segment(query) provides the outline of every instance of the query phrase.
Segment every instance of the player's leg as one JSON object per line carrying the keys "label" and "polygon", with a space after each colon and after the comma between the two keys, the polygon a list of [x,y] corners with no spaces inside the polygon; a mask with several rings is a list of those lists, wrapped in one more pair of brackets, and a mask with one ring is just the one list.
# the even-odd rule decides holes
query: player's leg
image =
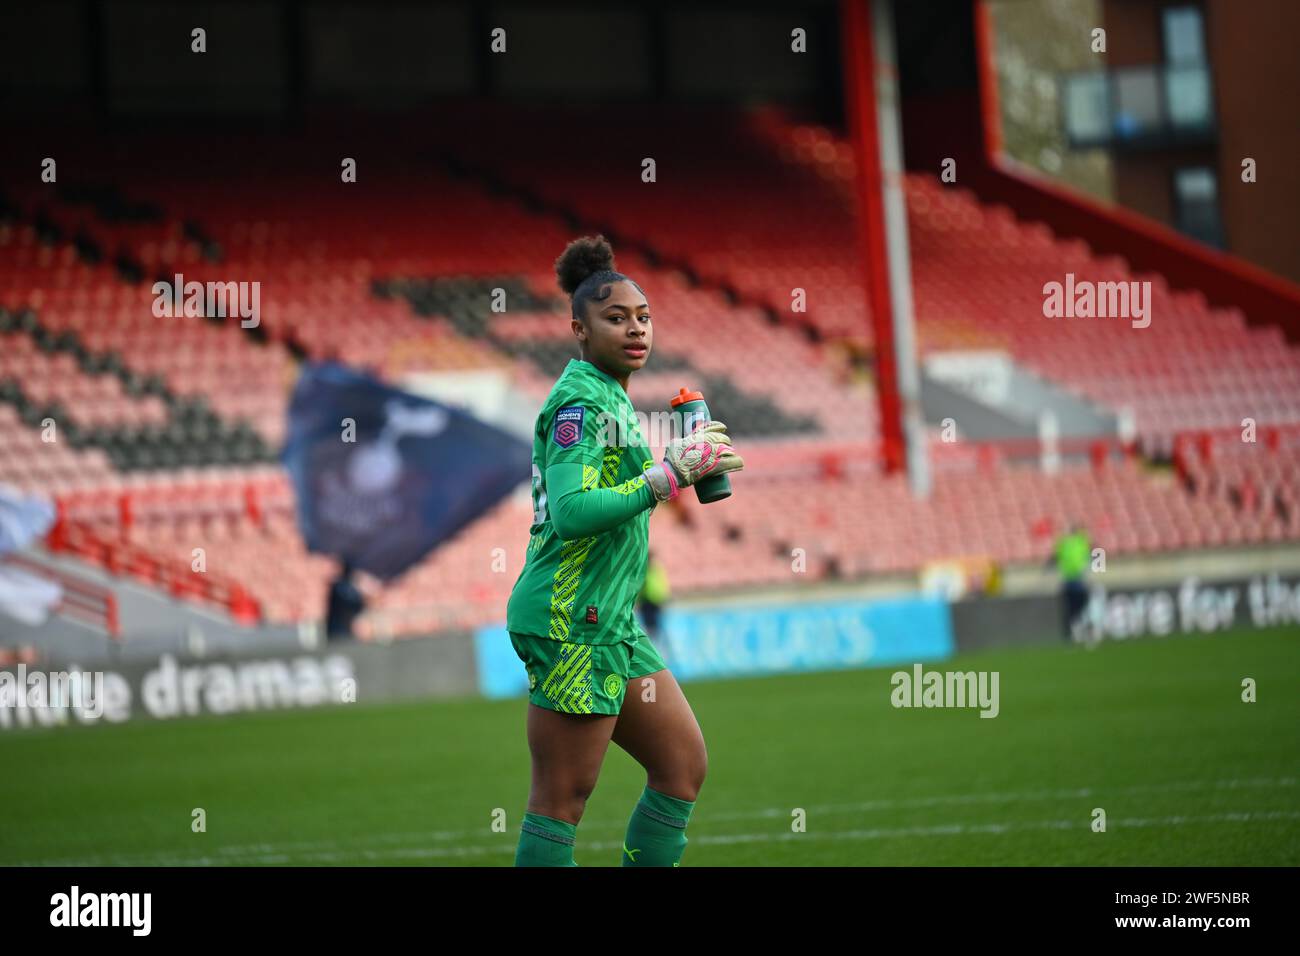
{"label": "player's leg", "polygon": [[630,678],[612,739],[647,771],[647,784],[654,789],[681,799],[692,801],[696,799],[707,769],[707,753],[702,733],[687,699],[670,670],[664,669],[643,676]]}
{"label": "player's leg", "polygon": [[647,784],[631,816],[621,858],[624,866],[677,866],[687,843],[685,831],[707,770],[707,753],[698,721],[671,671],[664,669],[630,678],[612,739],[646,770]]}
{"label": "player's leg", "polygon": [[588,798],[594,789],[617,718],[613,716],[597,714],[564,714],[529,703],[527,715],[527,735],[532,764],[532,778],[527,810],[577,824],[580,820]]}
{"label": "player's leg", "polygon": [[527,736],[532,766],[531,786],[516,861],[518,866],[573,866],[573,852],[577,825],[580,821],[588,798],[594,790],[617,717],[608,715],[562,713],[529,703],[527,711]]}
{"label": "player's leg", "polygon": [[589,795],[594,789],[621,702],[600,691],[600,680],[611,666],[621,666],[627,654],[621,650],[612,657],[608,648],[592,647],[511,633],[511,641],[529,676],[530,696],[525,723],[532,767],[530,791],[516,858],[516,866],[571,866],[577,827]]}

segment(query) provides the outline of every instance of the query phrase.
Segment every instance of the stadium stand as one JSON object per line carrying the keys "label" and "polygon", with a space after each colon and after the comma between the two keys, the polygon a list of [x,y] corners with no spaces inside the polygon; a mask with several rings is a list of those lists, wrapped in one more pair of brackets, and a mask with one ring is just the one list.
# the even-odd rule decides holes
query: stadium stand
{"label": "stadium stand", "polygon": [[[901,476],[881,477],[874,468],[875,394],[835,361],[846,339],[869,357],[867,307],[855,249],[850,148],[827,130],[795,122],[774,110],[681,117],[656,135],[658,182],[641,183],[635,148],[611,132],[614,153],[591,162],[554,117],[500,107],[463,117],[485,131],[449,147],[409,129],[349,187],[311,177],[318,157],[348,154],[326,135],[309,143],[249,139],[232,147],[256,156],[261,178],[229,174],[223,153],[193,145],[184,177],[168,170],[160,145],[142,136],[101,152],[100,182],[11,189],[0,209],[0,481],[57,497],[62,517],[50,544],[188,599],[223,605],[239,620],[298,621],[320,616],[334,562],[306,552],[295,526],[292,490],[276,459],[298,358],[340,358],[396,382],[409,371],[504,368],[538,404],[573,350],[549,261],[574,234],[602,230],[615,242],[621,268],[645,282],[661,344],[630,392],[639,410],[658,411],[683,383],[700,388],[743,446],[749,467],[726,505],[657,510],[652,541],[680,592],[787,582],[793,548],[809,551],[809,580],[910,574],[931,560],[978,554],[1002,563],[1041,562],[1056,530],[1080,520],[1116,554],[1300,538],[1294,435],[1210,454],[1196,434],[1258,418],[1262,428],[1300,425],[1300,358],[1277,329],[1248,327],[1243,316],[1088,249],[931,177],[908,174],[906,184],[921,352],[997,347],[1037,374],[1104,407],[1134,410],[1140,445],[1068,458],[1055,476],[992,445],[972,456],[935,446],[936,482],[930,500],[913,500]],[[499,620],[514,574],[484,574],[493,547],[517,560],[526,546],[529,505],[510,498],[387,589],[362,578],[370,603],[361,635],[380,639]],[[1036,288],[1070,270],[1094,280],[1150,280],[1158,318],[1136,344],[1126,322],[1045,320]],[[263,291],[258,327],[242,328],[238,316],[156,317],[152,286],[178,272],[197,282],[258,278]],[[149,155],[151,184],[123,195],[113,177],[126,180]],[[722,347],[688,361],[684,346],[703,331]],[[184,584],[200,543],[209,569],[204,585]],[[792,288],[808,290],[808,314],[790,313]],[[506,289],[508,312],[488,309],[491,289]],[[41,441],[44,420],[56,421],[62,440]]]}

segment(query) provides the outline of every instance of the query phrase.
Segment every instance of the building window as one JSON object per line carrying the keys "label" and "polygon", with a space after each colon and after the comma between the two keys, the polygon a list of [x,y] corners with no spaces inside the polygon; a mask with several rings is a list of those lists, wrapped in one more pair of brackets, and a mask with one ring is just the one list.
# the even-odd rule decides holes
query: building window
{"label": "building window", "polygon": [[1166,63],[1177,65],[1202,64],[1206,62],[1204,41],[1203,16],[1201,9],[1195,6],[1175,6],[1166,8],[1162,12],[1165,59]]}
{"label": "building window", "polygon": [[1166,111],[1168,124],[1173,128],[1180,131],[1206,129],[1212,126],[1213,120],[1209,72],[1203,65],[1169,66],[1163,75]]}
{"label": "building window", "polygon": [[1066,80],[1063,93],[1064,120],[1068,136],[1076,143],[1106,142],[1111,134],[1111,113],[1109,103],[1109,85],[1107,75],[1102,71],[1074,75]]}
{"label": "building window", "polygon": [[1119,68],[1113,71],[1114,126],[1117,137],[1127,140],[1157,134],[1164,124],[1160,86],[1160,74],[1150,67]]}
{"label": "building window", "polygon": [[1219,248],[1224,246],[1217,191],[1217,182],[1213,168],[1201,166],[1178,169],[1174,174],[1174,193],[1176,226],[1181,232],[1208,245]]}

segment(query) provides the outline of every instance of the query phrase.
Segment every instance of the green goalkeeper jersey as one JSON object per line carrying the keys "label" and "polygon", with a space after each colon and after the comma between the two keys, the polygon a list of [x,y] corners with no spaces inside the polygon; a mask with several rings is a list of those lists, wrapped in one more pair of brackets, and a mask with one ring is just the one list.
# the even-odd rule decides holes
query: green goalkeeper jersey
{"label": "green goalkeeper jersey", "polygon": [[510,632],[581,644],[612,644],[645,634],[635,620],[632,607],[644,580],[647,561],[649,516],[657,501],[641,473],[655,463],[638,426],[630,399],[616,380],[586,360],[571,359],[554,386],[536,420],[532,464],[532,500],[534,509],[524,566],[515,584],[507,606],[507,627]]}

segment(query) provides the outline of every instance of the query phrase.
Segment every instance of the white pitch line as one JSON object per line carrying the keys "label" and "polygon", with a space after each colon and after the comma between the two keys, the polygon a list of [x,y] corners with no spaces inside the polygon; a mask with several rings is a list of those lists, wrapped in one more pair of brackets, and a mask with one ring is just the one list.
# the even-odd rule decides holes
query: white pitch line
{"label": "white pitch line", "polygon": [[[820,804],[802,807],[806,814],[869,813],[873,810],[906,810],[949,805],[991,804],[1038,800],[1077,800],[1092,796],[1107,798],[1138,793],[1294,787],[1300,780],[1294,777],[1211,780],[1178,780],[1174,782],[1134,784],[1127,787],[1080,787],[1061,790],[1010,791],[986,793],[950,793],[946,795],[886,800],[866,800],[851,804]],[[367,836],[359,846],[386,843],[405,845],[481,838],[484,829],[470,830],[440,830],[397,832]],[[212,852],[219,857],[327,849],[346,849],[348,844],[334,840],[310,840],[297,843],[259,843],[217,848]],[[695,827],[747,819],[788,819],[794,806],[768,806],[768,808],[701,814],[693,819]],[[582,833],[597,830],[622,830],[629,825],[626,818],[613,821],[582,820]]]}
{"label": "white pitch line", "polygon": [[[1296,787],[1300,779],[1291,777],[1229,779],[1210,781],[1185,781],[1132,785],[1117,788],[1095,787],[939,795],[934,796],[875,800],[841,804],[812,805],[802,808],[810,815],[917,809],[948,805],[992,804],[1005,802],[1077,799],[1157,792],[1176,792]],[[473,829],[424,831],[378,834],[365,837],[354,848],[342,841],[313,841],[222,846],[210,852],[218,858],[334,849],[346,852],[385,843],[404,845],[432,842],[454,842],[483,836],[483,828]],[[794,807],[777,807],[729,812],[711,812],[694,817],[693,823],[697,828],[715,823],[744,820],[789,819]],[[626,819],[618,820],[584,820],[580,825],[584,833],[626,828]],[[106,865],[130,865],[120,861],[134,858],[113,855],[81,858],[87,860],[115,861]],[[48,863],[40,865],[95,865],[87,862]],[[147,855],[140,859],[161,859],[156,855]]]}
{"label": "white pitch line", "polygon": [[[874,840],[922,837],[946,837],[971,834],[1002,834],[1019,831],[1046,830],[1090,831],[1090,820],[1077,818],[1068,820],[1016,821],[1000,823],[956,823],[925,826],[822,831],[704,835],[691,837],[691,842],[701,845],[734,845],[747,843],[790,842],[808,840]],[[294,863],[342,864],[404,859],[423,860],[514,853],[514,840],[488,845],[439,848],[419,847],[397,847],[387,851],[359,848],[351,850],[318,850],[295,854],[271,853],[216,857],[167,858],[162,856],[138,865],[175,866],[271,865]],[[1251,810],[1202,815],[1177,815],[1161,817],[1111,819],[1110,826],[1116,829],[1184,826],[1198,824],[1253,823],[1300,819],[1300,811],[1261,811]],[[615,850],[623,846],[621,841],[585,841],[578,844],[585,850]]]}
{"label": "white pitch line", "polygon": [[[1153,792],[1288,787],[1297,786],[1298,778],[1284,777],[1171,782],[1135,785],[1119,788],[1087,788],[942,795],[927,797],[875,800],[844,804],[815,805],[803,808],[809,814],[864,812],[886,809],[916,809],[932,806],[1007,802],[1021,800],[1074,799],[1092,796]],[[226,858],[263,854],[273,855],[300,850],[315,851],[331,848],[343,851],[358,851],[367,844],[384,843],[406,844],[433,841],[453,841],[482,836],[482,829],[468,830],[420,831],[372,835],[354,848],[338,841],[310,841],[285,843],[237,845],[218,848],[212,852]],[[717,821],[788,818],[793,808],[763,808],[755,810],[713,813],[694,818],[697,827]],[[115,856],[91,856],[78,861],[62,863],[55,861],[35,865],[148,865],[125,862],[134,859],[154,860],[165,859],[165,855]],[[623,829],[627,821],[584,821],[581,825],[587,834],[594,830]]]}
{"label": "white pitch line", "polygon": [[[946,795],[927,797],[876,800],[842,804],[831,804],[805,808],[810,813],[860,812],[887,809],[909,809],[943,805],[955,805],[1037,800],[1078,799],[1094,796],[1107,796],[1153,792],[1191,791],[1213,789],[1295,787],[1299,781],[1295,778],[1254,778],[1245,780],[1196,781],[1135,785],[1118,788],[1094,787],[1067,789]],[[788,817],[792,808],[769,808],[764,810],[729,813],[709,813],[708,821],[759,818],[771,816]]]}
{"label": "white pitch line", "polygon": [[[510,840],[488,844],[440,848],[400,846],[389,849],[375,849],[364,846],[349,848],[326,842],[300,845],[317,847],[300,852],[275,852],[268,844],[265,851],[234,853],[227,847],[210,856],[188,857],[159,855],[130,858],[116,857],[100,858],[98,862],[71,861],[16,864],[23,866],[94,866],[175,866],[272,865],[291,863],[353,863],[400,859],[432,859],[514,852],[513,833]],[[801,840],[867,840],[1005,833],[1029,830],[1089,830],[1092,821],[1086,817],[1066,820],[1020,821],[989,823],[952,823],[925,826],[796,832],[692,835],[691,842],[703,845],[724,845]],[[1160,817],[1112,819],[1109,825],[1118,829],[1180,826],[1205,823],[1248,823],[1300,819],[1300,811],[1250,810],[1201,815],[1176,815]],[[622,841],[581,841],[580,847],[597,850],[620,848]]]}

